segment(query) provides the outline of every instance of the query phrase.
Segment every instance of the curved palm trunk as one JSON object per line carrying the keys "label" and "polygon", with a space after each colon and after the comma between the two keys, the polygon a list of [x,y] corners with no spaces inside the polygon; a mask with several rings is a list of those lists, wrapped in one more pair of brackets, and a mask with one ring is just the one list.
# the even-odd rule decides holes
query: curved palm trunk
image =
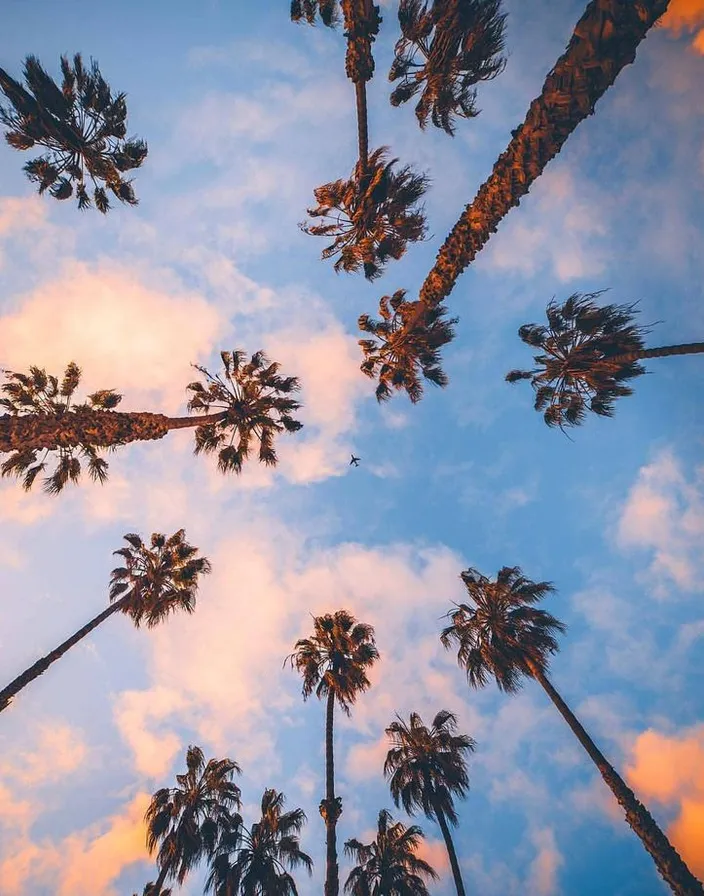
{"label": "curved palm trunk", "polygon": [[156,882],[152,891],[151,892],[151,896],[161,896],[163,886],[165,882],[166,877],[169,871],[169,867],[168,862],[160,871]]}
{"label": "curved palm trunk", "polygon": [[680,896],[703,896],[704,887],[694,876],[647,810],[596,746],[580,723],[543,673],[532,664],[528,663],[532,675],[542,686],[579,741],[599,770],[603,779],[625,811],[626,820],[653,859],[660,874],[674,892]]}
{"label": "curved palm trunk", "polygon": [[704,342],[683,344],[678,345],[659,347],[622,354],[607,360],[620,364],[629,363],[635,361],[649,358],[653,358],[700,353],[704,353]]}
{"label": "curved palm trunk", "polygon": [[[473,202],[467,206],[445,241],[420,291],[420,302],[434,307],[448,296],[458,278],[485,244],[509,210],[516,206],[581,121],[593,113],[595,104],[613,83],[622,69],[634,61],[637,48],[647,32],[666,11],[670,0],[591,0],[576,27],[567,48],[546,78],[541,94],[531,103],[524,122],[513,133],[513,138],[495,164],[491,176],[480,188]],[[416,314],[416,320],[423,315],[422,303]]]}
{"label": "curved palm trunk", "polygon": [[334,786],[334,760],[333,739],[334,705],[335,696],[334,691],[330,690],[327,697],[326,716],[326,796],[324,801],[321,805],[321,814],[324,819],[326,827],[326,878],[324,890],[325,896],[339,896],[339,873],[336,842],[336,826],[340,811],[335,795]]}
{"label": "curved palm trunk", "polygon": [[0,692],[0,711],[4,710],[9,704],[14,696],[27,685],[46,671],[50,665],[60,658],[71,648],[112,615],[121,609],[126,604],[126,597],[111,605],[47,655],[41,658],[12,681]]}
{"label": "curved palm trunk", "polygon": [[97,410],[79,411],[69,411],[58,417],[39,414],[16,415],[0,415],[0,453],[46,449],[53,450],[59,447],[76,447],[80,445],[90,445],[96,447],[110,447],[135,441],[160,439],[172,430],[199,426],[217,422],[224,418],[225,412],[213,414],[172,418],[165,415],[147,412],[121,412]]}
{"label": "curved palm trunk", "polygon": [[460,869],[449,827],[440,806],[434,804],[434,811],[444,839],[448,854],[451,868],[458,896],[465,896],[465,891]]}

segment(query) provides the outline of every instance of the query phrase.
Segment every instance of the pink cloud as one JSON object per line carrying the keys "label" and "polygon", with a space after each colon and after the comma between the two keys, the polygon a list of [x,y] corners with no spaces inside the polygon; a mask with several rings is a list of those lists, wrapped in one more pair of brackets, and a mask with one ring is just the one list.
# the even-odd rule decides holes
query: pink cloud
{"label": "pink cloud", "polygon": [[532,832],[531,838],[536,849],[537,853],[530,867],[528,892],[534,893],[538,896],[555,896],[559,891],[557,876],[559,869],[564,862],[562,855],[557,846],[554,832],[552,828],[542,828]]}

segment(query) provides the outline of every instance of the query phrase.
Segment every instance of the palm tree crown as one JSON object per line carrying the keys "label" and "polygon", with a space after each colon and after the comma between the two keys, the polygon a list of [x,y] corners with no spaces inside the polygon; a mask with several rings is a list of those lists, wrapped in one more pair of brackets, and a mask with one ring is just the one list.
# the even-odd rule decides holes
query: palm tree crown
{"label": "palm tree crown", "polygon": [[440,305],[425,312],[422,320],[416,320],[412,328],[407,325],[416,312],[418,303],[405,300],[406,290],[398,290],[391,297],[383,296],[379,305],[380,319],[375,321],[366,314],[359,316],[358,325],[361,330],[371,334],[376,338],[359,340],[365,359],[361,366],[361,371],[371,378],[377,378],[376,398],[380,401],[388,399],[394,390],[405,390],[412,402],[419,401],[423,393],[422,377],[439,386],[446,386],[448,379],[441,366],[440,349],[454,337],[454,327],[458,318],[446,319],[447,308]]}
{"label": "palm tree crown", "polygon": [[533,357],[538,367],[530,371],[512,370],[505,376],[508,383],[529,378],[535,392],[535,409],[544,412],[544,420],[550,426],[574,426],[583,423],[588,410],[601,416],[612,417],[616,398],[630,395],[634,391],[625,383],[645,373],[644,367],[634,358],[622,357],[644,350],[643,338],[649,331],[649,327],[639,327],[634,324],[635,304],[598,306],[595,301],[604,291],[585,294],[574,293],[562,306],[550,301],[546,311],[548,327],[530,323],[519,328],[519,336],[527,344],[542,351]]}
{"label": "palm tree crown", "polygon": [[380,656],[375,645],[373,626],[358,622],[347,610],[340,610],[332,614],[314,617],[314,632],[312,638],[300,639],[295,643],[295,651],[288,659],[303,677],[303,695],[306,700],[314,691],[321,700],[332,692],[339,706],[349,715],[351,706],[356,702],[357,695],[370,687],[367,671]]}
{"label": "palm tree crown", "polygon": [[520,688],[524,676],[532,676],[532,668],[544,675],[548,670],[550,656],[560,649],[554,634],[564,632],[566,627],[552,615],[533,605],[556,589],[548,582],[533,582],[525,577],[519,567],[503,567],[498,573],[495,581],[490,580],[471,567],[460,574],[468,594],[469,602],[460,604],[448,614],[452,624],[441,633],[442,644],[447,648],[458,645],[458,662],[466,671],[469,685],[482,688],[492,675],[501,691],[514,692]]}
{"label": "palm tree crown", "polygon": [[[136,206],[137,201],[130,181],[123,178],[123,173],[140,167],[147,156],[147,144],[139,139],[125,139],[127,112],[124,92],[115,96],[101,74],[97,62],[91,61],[90,69],[85,67],[80,54],[75,54],[72,65],[67,57],[61,56],[62,83],[60,88],[46,72],[36,57],[29,55],[24,64],[25,88],[0,68],[0,87],[10,103],[9,107],[0,106],[0,119],[9,129],[5,136],[7,143],[19,150],[28,150],[36,146],[48,149],[47,153],[26,163],[24,169],[30,180],[38,184],[39,194],[47,190],[57,199],[64,200],[75,194],[81,210],[93,205],[104,214],[110,207],[106,188],[121,202]],[[92,200],[88,193],[87,180],[93,187]]]}
{"label": "palm tree crown", "polygon": [[109,597],[111,602],[120,601],[122,612],[129,616],[137,628],[143,623],[149,628],[155,627],[176,610],[182,610],[190,614],[194,612],[199,576],[211,573],[211,564],[207,558],[195,556],[199,549],[186,542],[184,529],[180,529],[168,538],[155,532],[151,537],[151,549],[147,548],[137,534],[128,534],[123,537],[131,547],[124,547],[112,552],[124,558],[125,566],[112,570]]}
{"label": "palm tree crown", "polygon": [[345,853],[356,862],[345,884],[345,891],[354,896],[429,896],[424,878],[437,879],[437,875],[431,866],[417,856],[417,850],[423,837],[421,829],[417,826],[406,827],[400,822],[394,822],[389,811],[381,810],[378,817],[377,834],[371,844],[363,844],[354,838],[345,842]]}
{"label": "palm tree crown", "polygon": [[385,730],[392,743],[384,764],[384,773],[389,779],[390,790],[395,803],[411,815],[421,809],[428,818],[436,817],[438,810],[453,824],[457,824],[457,816],[454,805],[455,796],[464,797],[470,788],[465,755],[474,751],[475,743],[471,737],[456,733],[457,717],[447,710],[440,710],[428,729],[417,712],[411,713],[408,724],[399,717]]}
{"label": "palm tree crown", "polygon": [[266,789],[261,800],[261,818],[247,830],[243,825],[225,832],[210,863],[210,871],[206,884],[206,891],[211,891],[217,896],[297,896],[298,891],[293,877],[287,870],[303,866],[311,875],[313,863],[311,857],[300,849],[299,834],[306,820],[305,812],[299,808],[287,812],[283,811],[285,795],[273,789]]}
{"label": "palm tree crown", "polygon": [[392,170],[398,159],[387,160],[387,147],[381,147],[369,155],[366,166],[358,162],[350,179],[343,179],[315,188],[314,193],[318,206],[307,211],[312,218],[322,218],[331,223],[312,225],[304,223],[300,225],[304,232],[318,236],[330,236],[335,239],[322,253],[323,259],[339,256],[333,265],[336,271],[355,272],[362,268],[367,279],[371,280],[381,275],[383,267],[390,258],[398,260],[405,253],[407,243],[423,239],[425,232],[425,218],[422,210],[413,208],[425,192],[429,182],[427,176],[414,174],[408,165],[398,171]]}
{"label": "palm tree crown", "polygon": [[177,787],[157,790],[145,815],[147,826],[147,847],[151,855],[158,847],[157,858],[160,873],[156,888],[158,893],[167,878],[183,883],[187,875],[203,857],[212,855],[222,833],[235,827],[240,823],[239,813],[241,794],[240,789],[233,781],[233,775],[242,773],[237,763],[229,759],[206,761],[202,750],[197,746],[189,746],[186,756],[187,772],[176,776]]}
{"label": "palm tree crown", "polygon": [[[500,55],[504,48],[504,32],[506,15],[501,13],[501,0],[433,0],[431,8],[419,0],[401,0],[398,13],[402,36],[396,44],[394,61],[389,74],[389,81],[402,80],[390,96],[392,105],[398,106],[423,91],[414,111],[422,129],[430,116],[433,125],[454,135],[453,117],[473,118],[479,114],[476,104],[476,83],[496,77],[505,68],[505,59]],[[422,62],[415,61],[418,55],[424,58]]]}

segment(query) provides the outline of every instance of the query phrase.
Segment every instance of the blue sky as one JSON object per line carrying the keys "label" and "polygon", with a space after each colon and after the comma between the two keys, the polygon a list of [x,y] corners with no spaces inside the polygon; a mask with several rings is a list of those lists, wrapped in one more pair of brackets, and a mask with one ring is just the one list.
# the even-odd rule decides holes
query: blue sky
{"label": "blue sky", "polygon": [[[583,7],[577,2],[506,3],[509,59],[505,74],[479,91],[480,116],[448,135],[419,130],[411,107],[390,108],[386,78],[397,30],[396,3],[384,3],[382,32],[375,45],[377,76],[369,86],[370,142],[431,175],[426,207],[431,239],[414,246],[373,285],[319,260],[324,242],[299,232],[315,186],[348,174],[355,161],[354,91],[344,76],[342,34],[290,24],[285,3],[121,4],[119,16],[78,0],[65,4],[8,2],[4,10],[0,64],[15,75],[29,52],[56,75],[61,52],[95,57],[113,88],[128,92],[130,131],[149,140],[150,156],[135,180],[140,206],[115,209],[105,218],[33,194],[19,153],[0,145],[0,367],[21,371],[34,363],[58,374],[72,358],[83,367],[85,393],[112,387],[124,394],[123,408],[183,414],[192,361],[216,368],[220,349],[264,349],[302,382],[304,431],[280,442],[281,463],[274,474],[251,464],[239,478],[220,476],[212,459],[194,456],[188,431],[110,454],[110,481],[102,488],[86,480],[55,499],[0,482],[0,680],[8,680],[105,607],[112,556],[126,532],[172,532],[181,527],[214,565],[199,593],[197,613],[146,633],[114,618],[30,686],[0,718],[0,888],[7,895],[130,894],[156,875],[144,852],[141,819],[149,795],[180,771],[189,742],[241,763],[245,813],[251,818],[265,786],[277,787],[309,814],[302,842],[317,862],[313,879],[300,878],[302,895],[321,892],[325,832],[316,808],[323,792],[323,707],[300,699],[300,683],[281,661],[310,626],[310,615],[346,607],[375,626],[382,659],[350,720],[340,718],[336,737],[338,788],[344,804],[338,841],[369,834],[381,807],[393,808],[381,774],[385,728],[396,712],[452,710],[478,743],[456,839],[469,893],[649,896],[665,892],[647,854],[621,819],[601,780],[539,687],[529,682],[517,697],[471,691],[438,639],[442,616],[463,593],[458,573],[471,564],[492,577],[501,565],[520,565],[531,579],[554,581],[558,591],[545,606],[569,625],[552,681],[696,868],[704,852],[704,666],[701,659],[704,496],[702,365],[698,356],[653,361],[613,420],[589,420],[569,441],[532,411],[530,388],[503,383],[504,373],[531,360],[515,333],[522,323],[540,321],[550,298],[607,288],[610,302],[640,302],[642,323],[656,322],[650,345],[703,339],[704,57],[693,45],[698,4],[680,3],[671,27],[653,30],[628,68],[457,284],[447,303],[461,323],[445,358],[451,384],[412,407],[403,396],[380,408],[359,369],[356,318],[398,288],[417,291],[446,233],[488,173],[567,41]],[[433,892],[452,893],[438,827],[422,818],[431,859],[445,874]],[[201,894],[204,873],[191,875],[181,893]],[[350,450],[363,458],[359,469],[348,468]]]}

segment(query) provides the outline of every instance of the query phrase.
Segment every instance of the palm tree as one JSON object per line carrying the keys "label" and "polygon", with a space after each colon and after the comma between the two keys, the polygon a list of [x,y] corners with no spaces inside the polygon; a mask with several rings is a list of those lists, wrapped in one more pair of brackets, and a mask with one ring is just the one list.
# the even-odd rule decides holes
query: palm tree
{"label": "palm tree", "polygon": [[223,833],[241,826],[239,811],[241,800],[241,790],[233,781],[233,774],[242,774],[239,765],[230,759],[210,759],[207,763],[199,746],[189,746],[186,755],[187,772],[176,776],[177,786],[173,788],[162,788],[155,793],[145,815],[147,826],[147,847],[151,855],[158,848],[156,861],[160,870],[154,889],[154,896],[164,896],[163,886],[167,879],[174,880],[182,885],[187,875],[203,858],[212,856]]}
{"label": "palm tree", "polygon": [[[149,881],[145,886],[142,893],[142,896],[172,896],[172,890],[168,888],[157,891],[154,882]],[[133,894],[133,896],[138,896],[138,894]]]}
{"label": "palm tree", "polygon": [[469,790],[466,755],[475,750],[475,741],[469,736],[456,733],[457,721],[455,715],[447,710],[441,710],[435,717],[429,729],[417,713],[411,713],[408,725],[399,717],[385,730],[392,743],[384,764],[384,775],[389,778],[390,790],[397,808],[400,804],[409,815],[421,809],[426,816],[437,821],[444,839],[458,896],[464,896],[465,891],[449,825],[457,826],[458,820],[454,804],[455,797],[464,798]]}
{"label": "palm tree", "polygon": [[[9,128],[5,138],[11,147],[25,151],[37,146],[48,150],[45,154],[27,162],[24,169],[29,179],[37,184],[40,195],[47,190],[57,199],[64,200],[75,194],[80,209],[87,209],[94,203],[99,212],[106,213],[110,207],[106,188],[121,202],[131,205],[138,204],[130,181],[123,178],[124,173],[140,167],[147,156],[147,144],[139,138],[127,139],[127,110],[124,93],[114,95],[100,72],[97,62],[91,61],[90,69],[85,67],[80,54],[75,54],[72,65],[66,56],[61,57],[62,82],[60,88],[43,68],[36,56],[28,55],[24,64],[25,88],[0,67],[0,88],[10,102],[10,107],[0,106],[0,121]],[[93,198],[89,197],[86,182],[89,178],[93,188]]]}
{"label": "palm tree", "polygon": [[[505,60],[502,56],[506,15],[501,13],[501,0],[433,0],[431,8],[419,0],[400,0],[398,15],[402,36],[395,46],[395,57],[389,75],[390,82],[401,80],[391,94],[391,105],[397,106],[411,99],[422,89],[421,97],[414,112],[423,130],[430,115],[433,124],[453,137],[455,129],[452,117],[474,118],[479,114],[476,104],[476,84],[496,77],[505,68]],[[424,62],[415,61],[419,53]]]}
{"label": "palm tree", "polygon": [[322,252],[322,259],[338,256],[334,265],[336,271],[355,272],[362,268],[367,279],[372,280],[381,275],[383,267],[390,258],[398,260],[405,253],[407,243],[422,240],[425,234],[425,221],[423,210],[414,207],[426,190],[429,179],[424,175],[415,175],[408,165],[398,171],[392,170],[398,159],[387,160],[387,147],[380,147],[369,156],[366,169],[358,162],[350,179],[342,179],[316,188],[314,192],[318,207],[307,209],[309,216],[329,222],[316,225],[303,223],[299,227],[310,235],[333,237],[333,243]]}
{"label": "palm tree", "polygon": [[602,416],[613,417],[615,399],[630,395],[633,390],[624,383],[645,373],[640,359],[704,352],[704,342],[646,349],[643,340],[650,328],[636,326],[634,320],[635,304],[598,306],[595,302],[603,291],[585,294],[574,293],[562,306],[551,300],[547,308],[548,327],[530,323],[519,328],[519,336],[527,344],[544,352],[534,356],[537,368],[529,371],[513,370],[506,375],[507,382],[529,379],[535,392],[535,409],[544,412],[544,420],[550,426],[575,426],[585,421],[587,410]]}
{"label": "palm tree", "polygon": [[473,260],[511,208],[516,206],[580,122],[593,113],[595,104],[613,83],[621,70],[634,61],[637,48],[649,30],[666,11],[669,0],[640,0],[636,5],[630,0],[590,0],[565,51],[547,76],[541,94],[531,104],[523,124],[513,131],[511,141],[495,163],[492,173],[463,212],[440,249],[434,265],[422,284],[415,312],[405,321],[403,333],[396,337],[421,341],[428,308],[435,308],[449,295],[459,276]]}
{"label": "palm tree", "polygon": [[555,635],[565,631],[565,626],[552,615],[533,605],[555,590],[549,582],[534,582],[524,577],[519,567],[503,567],[492,582],[471,567],[460,574],[468,594],[469,602],[460,604],[448,614],[452,623],[442,631],[441,639],[445,647],[458,646],[458,664],[466,671],[468,682],[474,688],[482,687],[493,677],[500,690],[513,694],[520,688],[525,677],[535,679],[544,689],[596,766],[605,782],[625,811],[627,821],[653,859],[660,874],[676,894],[704,894],[704,889],[692,874],[649,813],[597,747],[547,677],[549,658],[560,649]]}
{"label": "palm tree", "polygon": [[185,541],[185,532],[182,528],[168,538],[155,532],[151,537],[151,548],[147,548],[137,534],[128,534],[123,537],[131,545],[112,552],[124,558],[125,566],[112,570],[109,594],[110,606],[52,651],[32,665],[0,691],[0,711],[6,708],[16,694],[44,672],[57,660],[104,621],[116,613],[121,612],[128,616],[138,629],[142,623],[149,629],[157,626],[175,612],[182,611],[190,614],[194,612],[199,577],[211,572],[210,562],[204,557],[196,557],[198,549]]}
{"label": "palm tree", "polygon": [[[291,416],[301,405],[289,396],[300,388],[298,378],[278,376],[279,364],[270,362],[261,351],[255,353],[247,364],[244,351],[221,352],[225,376],[212,376],[204,367],[193,365],[206,376],[207,383],[193,382],[186,387],[192,394],[187,409],[206,416],[171,417],[147,412],[120,413],[113,410],[123,397],[112,390],[102,390],[88,396],[88,403],[72,404],[71,399],[80,381],[81,369],[73,362],[69,363],[60,386],[57,377],[46,374],[46,370],[31,366],[29,375],[5,371],[9,380],[0,390],[8,397],[0,400],[0,407],[10,412],[0,416],[0,453],[11,453],[0,467],[1,475],[21,476],[25,490],[29,490],[38,474],[45,470],[50,451],[58,451],[58,461],[53,473],[43,480],[45,491],[57,495],[69,481],[77,482],[81,471],[80,457],[87,458],[90,477],[102,483],[107,479],[107,462],[98,455],[97,448],[114,449],[131,441],[161,439],[171,430],[196,427],[194,454],[218,452],[218,467],[223,473],[234,470],[238,474],[250,454],[253,440],[259,444],[259,461],[272,467],[278,462],[273,440],[277,433],[298,431],[303,425]],[[38,461],[38,451],[45,452]]]}
{"label": "palm tree", "polygon": [[423,395],[422,377],[436,385],[443,386],[447,384],[447,377],[440,365],[440,348],[452,339],[457,318],[445,320],[446,308],[442,305],[427,311],[422,328],[417,328],[410,339],[404,328],[405,321],[414,313],[417,304],[405,300],[406,290],[398,290],[391,296],[383,296],[380,302],[380,320],[373,320],[366,314],[361,315],[358,321],[359,330],[372,334],[375,338],[359,340],[365,359],[360,368],[364,374],[379,381],[376,390],[377,400],[382,401],[390,397],[393,389],[404,389],[415,404]]}
{"label": "palm tree", "polygon": [[210,863],[210,870],[206,885],[206,892],[211,890],[216,896],[297,896],[298,892],[294,878],[287,870],[303,866],[311,875],[313,861],[300,847],[299,834],[306,820],[306,814],[299,808],[284,813],[285,795],[273,789],[265,789],[261,803],[261,818],[247,830],[244,826],[225,832]]}
{"label": "palm tree", "polygon": [[345,884],[345,891],[354,896],[428,896],[428,891],[424,877],[436,881],[437,875],[431,866],[417,856],[417,850],[423,837],[421,829],[415,825],[407,828],[400,822],[394,823],[391,814],[385,810],[381,810],[378,817],[377,834],[374,840],[366,845],[355,839],[348,840],[345,844],[345,853],[356,862]]}
{"label": "palm tree", "polygon": [[294,652],[286,659],[303,677],[303,696],[305,700],[314,692],[319,699],[326,698],[325,758],[326,772],[326,795],[318,807],[326,826],[326,867],[325,896],[339,896],[339,872],[337,860],[336,827],[342,808],[341,798],[335,796],[334,777],[333,729],[335,701],[349,717],[351,707],[356,701],[358,695],[370,687],[367,671],[378,658],[373,626],[360,623],[345,609],[313,618],[313,632],[312,637],[296,641]]}

